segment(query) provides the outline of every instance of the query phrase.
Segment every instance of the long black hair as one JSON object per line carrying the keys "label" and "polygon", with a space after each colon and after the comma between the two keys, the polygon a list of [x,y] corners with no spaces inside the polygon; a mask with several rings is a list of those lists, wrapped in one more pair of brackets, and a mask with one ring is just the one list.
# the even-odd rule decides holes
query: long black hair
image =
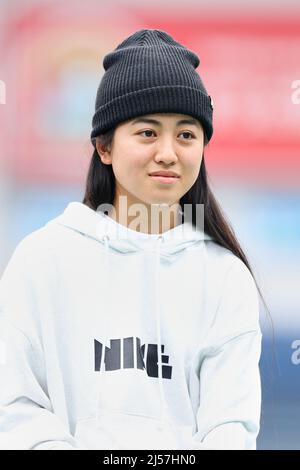
{"label": "long black hair", "polygon": [[[213,238],[214,242],[230,251],[243,261],[249,270],[253,278],[262,301],[268,313],[270,314],[254,275],[249,262],[244,252],[239,243],[231,225],[226,218],[209,185],[205,164],[204,151],[199,174],[196,181],[186,194],[180,200],[180,205],[183,212],[185,204],[189,204],[192,209],[192,217],[191,222],[196,226],[196,210],[197,204],[204,204],[204,222],[205,232]],[[108,204],[113,205],[115,194],[115,178],[111,164],[104,164],[99,156],[97,149],[95,147],[87,174],[85,192],[82,203],[95,211],[102,204]],[[111,146],[114,138],[115,128],[112,128],[97,137],[105,149]],[[207,137],[204,132],[204,148],[208,145]]]}

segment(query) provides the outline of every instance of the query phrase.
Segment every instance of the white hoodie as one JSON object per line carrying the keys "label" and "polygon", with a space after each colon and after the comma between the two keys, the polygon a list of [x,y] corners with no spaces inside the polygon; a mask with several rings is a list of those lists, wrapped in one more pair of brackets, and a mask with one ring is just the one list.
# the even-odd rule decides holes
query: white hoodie
{"label": "white hoodie", "polygon": [[250,272],[239,258],[187,222],[159,235],[147,234],[126,228],[101,212],[92,210],[80,202],[70,202],[62,214],[27,236],[18,244],[0,280],[0,449],[256,449],[256,439],[259,429],[261,398],[259,363],[261,348],[258,293]]}

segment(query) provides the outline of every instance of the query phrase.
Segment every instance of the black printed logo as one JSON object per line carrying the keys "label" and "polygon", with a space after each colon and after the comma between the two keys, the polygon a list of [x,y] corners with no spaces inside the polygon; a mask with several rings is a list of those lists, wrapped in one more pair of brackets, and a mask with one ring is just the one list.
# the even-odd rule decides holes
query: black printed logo
{"label": "black printed logo", "polygon": [[[146,349],[145,344],[141,345],[140,338],[136,337],[136,366],[134,363],[134,337],[129,337],[127,338],[110,340],[110,348],[105,347],[103,363],[102,367],[105,370],[114,370],[132,368],[145,369],[148,375],[152,377],[158,377],[158,346],[155,344],[149,344]],[[171,379],[172,373],[172,366],[168,365],[169,360],[169,356],[163,354],[164,352],[164,345],[161,345],[161,362],[165,364],[162,367],[162,377],[164,378]],[[100,371],[103,349],[103,344],[95,339],[94,344],[95,371]],[[123,364],[121,367],[121,346],[123,349]],[[146,357],[145,356],[145,350],[147,350]]]}

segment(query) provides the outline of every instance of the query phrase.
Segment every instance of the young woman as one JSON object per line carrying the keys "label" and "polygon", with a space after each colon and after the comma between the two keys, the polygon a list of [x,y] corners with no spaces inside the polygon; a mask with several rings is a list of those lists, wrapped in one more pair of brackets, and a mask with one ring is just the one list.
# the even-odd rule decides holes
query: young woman
{"label": "young woman", "polygon": [[199,64],[199,57],[162,30],[143,29],[126,38],[115,50],[105,56],[103,64],[105,71],[98,89],[91,138],[95,148],[89,169],[83,202],[71,202],[60,215],[23,239],[16,248],[1,279],[0,298],[2,351],[0,401],[0,448],[43,449],[255,449],[260,420],[261,392],[259,365],[261,342],[258,289],[246,257],[208,186],[203,150],[213,135],[212,116],[213,104],[196,69]]}

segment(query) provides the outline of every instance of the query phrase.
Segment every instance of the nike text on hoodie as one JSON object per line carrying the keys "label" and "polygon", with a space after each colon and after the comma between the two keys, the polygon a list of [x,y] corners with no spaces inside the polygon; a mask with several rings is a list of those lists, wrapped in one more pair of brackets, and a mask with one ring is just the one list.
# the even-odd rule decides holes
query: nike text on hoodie
{"label": "nike text on hoodie", "polygon": [[260,420],[261,390],[259,363],[261,348],[261,332],[259,322],[259,301],[256,285],[248,269],[238,257],[216,243],[208,235],[186,222],[160,235],[147,234],[126,228],[101,212],[92,210],[80,202],[70,202],[61,215],[22,239],[12,255],[0,281],[0,449],[255,449]]}

